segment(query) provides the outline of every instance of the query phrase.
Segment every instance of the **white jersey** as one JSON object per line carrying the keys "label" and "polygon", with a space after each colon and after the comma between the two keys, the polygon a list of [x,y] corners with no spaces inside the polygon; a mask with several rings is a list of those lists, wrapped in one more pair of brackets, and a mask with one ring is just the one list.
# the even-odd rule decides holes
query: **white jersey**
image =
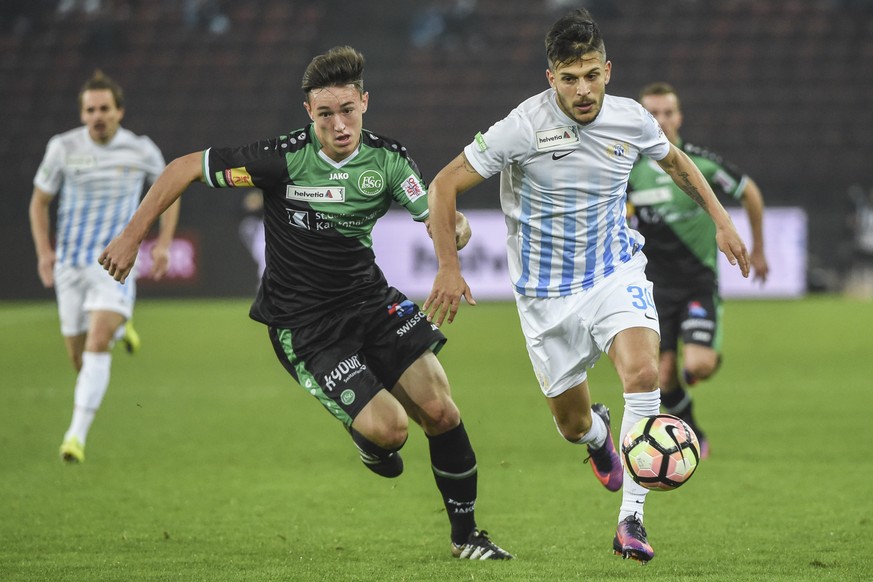
{"label": "white jersey", "polygon": [[108,144],[102,145],[95,142],[89,136],[87,127],[83,126],[52,137],[48,143],[45,155],[34,179],[34,186],[52,195],[61,192],[56,233],[57,264],[79,267],[94,264],[104,248],[125,226],[137,208],[145,180],[153,182],[166,166],[159,148],[147,137],[139,136],[121,127]]}
{"label": "white jersey", "polygon": [[594,121],[586,125],[579,125],[558,107],[555,90],[549,89],[528,99],[465,148],[464,153],[475,170],[486,179],[501,171],[500,197],[508,228],[507,247],[510,276],[515,289],[521,295],[533,297],[564,296],[588,289],[612,273],[643,247],[644,238],[628,226],[626,220],[626,186],[632,166],[640,154],[659,160],[667,155],[670,145],[655,119],[635,100],[606,95],[601,112]]}

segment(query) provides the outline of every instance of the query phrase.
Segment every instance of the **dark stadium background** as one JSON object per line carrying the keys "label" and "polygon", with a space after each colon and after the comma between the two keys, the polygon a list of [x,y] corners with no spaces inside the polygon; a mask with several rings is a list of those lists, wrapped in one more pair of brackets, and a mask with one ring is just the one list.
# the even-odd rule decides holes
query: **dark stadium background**
{"label": "dark stadium background", "polygon": [[[567,7],[588,5],[604,32],[608,56],[614,64],[610,93],[634,98],[643,83],[666,80],[679,90],[685,116],[684,137],[717,150],[757,180],[769,206],[803,206],[809,214],[809,289],[833,291],[850,253],[848,189],[854,184],[873,188],[873,9],[869,0],[725,0],[592,0],[576,3],[557,0],[447,0],[443,2],[206,0],[197,12],[186,11],[185,0],[101,0],[90,14],[77,1],[64,13],[58,0],[4,0],[0,12],[0,165],[3,169],[0,222],[0,299],[46,299],[54,293],[39,286],[27,215],[33,177],[50,136],[79,125],[76,97],[80,85],[99,66],[127,91],[125,127],[151,137],[169,159],[211,145],[235,145],[283,133],[307,123],[298,82],[309,58],[337,44],[352,44],[368,57],[365,80],[372,102],[364,126],[405,143],[428,179],[480,131],[484,130],[526,97],[546,88],[542,39],[547,28]],[[253,265],[238,237],[242,192],[210,190],[197,184],[184,196],[180,231],[200,244],[199,279],[186,285],[142,285],[141,296],[247,296],[253,293]],[[497,208],[496,178],[462,197],[462,208]]]}

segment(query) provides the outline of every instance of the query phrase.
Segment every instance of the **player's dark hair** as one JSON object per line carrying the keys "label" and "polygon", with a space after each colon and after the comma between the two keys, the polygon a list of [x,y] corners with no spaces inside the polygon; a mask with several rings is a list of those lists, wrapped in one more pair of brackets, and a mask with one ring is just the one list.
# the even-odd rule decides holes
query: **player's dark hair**
{"label": "player's dark hair", "polygon": [[676,95],[677,108],[679,105],[679,100],[677,92],[670,83],[662,82],[655,82],[647,85],[640,91],[640,100],[646,96],[660,96],[673,94]]}
{"label": "player's dark hair", "polygon": [[80,110],[82,106],[84,93],[89,90],[109,90],[112,94],[117,108],[122,109],[124,106],[124,96],[122,88],[115,81],[105,74],[98,68],[94,73],[91,78],[86,81],[79,92],[78,98]]}
{"label": "player's dark hair", "polygon": [[337,86],[353,85],[363,94],[363,72],[365,60],[362,54],[350,46],[338,46],[321,55],[314,57],[305,70],[302,81],[302,90],[308,95],[314,89]]}
{"label": "player's dark hair", "polygon": [[571,64],[577,61],[586,53],[599,52],[605,61],[606,56],[603,38],[599,28],[588,10],[581,8],[570,12],[556,21],[546,36],[545,41],[546,51],[549,64],[553,69],[557,66]]}

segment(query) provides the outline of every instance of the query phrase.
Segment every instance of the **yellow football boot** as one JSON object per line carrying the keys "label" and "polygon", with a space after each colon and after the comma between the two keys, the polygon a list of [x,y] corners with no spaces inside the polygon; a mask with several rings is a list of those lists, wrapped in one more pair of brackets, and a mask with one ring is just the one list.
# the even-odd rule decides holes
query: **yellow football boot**
{"label": "yellow football boot", "polygon": [[124,326],[124,332],[122,338],[121,338],[125,346],[127,352],[132,355],[137,353],[140,348],[141,342],[138,332],[134,328],[133,324],[132,320],[127,320]]}
{"label": "yellow football boot", "polygon": [[81,463],[85,461],[84,446],[77,437],[72,437],[64,441],[60,447],[60,455],[62,460],[68,463]]}

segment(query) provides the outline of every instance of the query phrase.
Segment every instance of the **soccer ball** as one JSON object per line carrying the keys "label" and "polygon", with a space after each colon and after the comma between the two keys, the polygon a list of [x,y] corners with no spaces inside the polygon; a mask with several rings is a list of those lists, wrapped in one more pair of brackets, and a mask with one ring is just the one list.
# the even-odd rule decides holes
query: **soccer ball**
{"label": "soccer ball", "polygon": [[638,483],[644,487],[653,490],[670,490],[678,488],[694,474],[700,460],[699,443],[695,434],[685,422],[675,416],[664,414],[659,414],[654,416],[643,418],[634,425],[624,438],[621,448],[624,465],[629,475]]}

